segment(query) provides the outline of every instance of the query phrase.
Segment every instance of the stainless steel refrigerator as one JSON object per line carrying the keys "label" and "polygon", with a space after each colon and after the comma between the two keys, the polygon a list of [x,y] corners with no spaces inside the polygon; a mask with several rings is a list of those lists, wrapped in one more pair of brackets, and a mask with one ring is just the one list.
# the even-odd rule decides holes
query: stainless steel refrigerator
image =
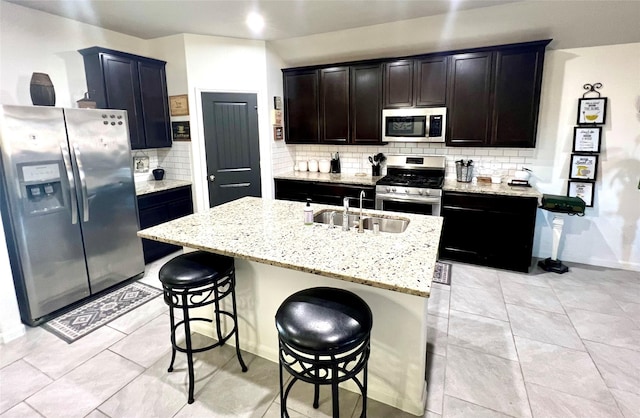
{"label": "stainless steel refrigerator", "polygon": [[141,240],[136,236],[139,226],[126,111],[103,109],[67,109],[51,107],[0,106],[0,134],[2,185],[2,215],[13,276],[22,320],[29,325],[35,325],[47,319],[50,314],[144,272],[144,266]]}

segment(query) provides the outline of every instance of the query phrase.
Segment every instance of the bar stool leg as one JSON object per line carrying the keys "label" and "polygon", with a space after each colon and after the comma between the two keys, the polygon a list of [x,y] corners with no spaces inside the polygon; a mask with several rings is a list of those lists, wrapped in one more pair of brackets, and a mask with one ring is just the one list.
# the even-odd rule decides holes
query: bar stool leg
{"label": "bar stool leg", "polygon": [[183,296],[183,309],[185,332],[185,338],[186,350],[188,365],[189,388],[188,391],[188,403],[191,404],[194,402],[194,372],[193,367],[192,346],[190,328],[189,312],[187,301],[187,297],[186,292]]}
{"label": "bar stool leg", "polygon": [[[332,400],[333,418],[339,418],[340,414],[339,409],[339,400],[338,395],[339,397],[338,384],[338,368],[336,362],[332,369],[331,385],[332,389]],[[334,361],[335,362],[335,358]]]}
{"label": "bar stool leg", "polygon": [[235,339],[236,352],[239,362],[241,366],[242,372],[246,372],[248,369],[244,362],[242,358],[241,353],[239,346],[239,331],[236,303],[235,284],[236,286],[235,275],[235,268],[231,273],[231,281],[232,289],[231,293],[232,301],[232,307],[234,327]]}
{"label": "bar stool leg", "polygon": [[173,367],[176,356],[176,352],[175,329],[175,322],[173,308],[172,306],[169,306],[170,322],[170,328],[171,336],[170,334],[172,349],[172,355],[169,368],[168,367],[168,372],[172,372],[173,371]]}
{"label": "bar stool leg", "polygon": [[214,292],[214,309],[216,329],[217,337],[219,342],[221,346],[226,342],[223,339],[221,329],[220,307],[218,287],[216,285],[213,290]]}
{"label": "bar stool leg", "polygon": [[[314,389],[314,395],[313,408],[318,410],[319,406],[319,384],[315,382]],[[317,379],[319,375],[319,367],[316,367],[315,371],[316,375]],[[319,362],[319,356],[315,354],[315,361],[317,365]]]}
{"label": "bar stool leg", "polygon": [[365,364],[363,371],[364,374],[363,379],[362,400],[363,406],[361,414],[361,418],[366,418],[367,404],[367,390],[368,368],[368,360]]}

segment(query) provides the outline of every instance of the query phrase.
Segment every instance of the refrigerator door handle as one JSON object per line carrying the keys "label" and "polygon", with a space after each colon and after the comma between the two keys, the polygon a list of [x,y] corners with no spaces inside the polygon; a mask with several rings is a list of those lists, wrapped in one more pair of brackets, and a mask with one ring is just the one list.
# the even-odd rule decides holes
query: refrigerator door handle
{"label": "refrigerator door handle", "polygon": [[73,149],[74,155],[78,170],[78,174],[80,181],[81,186],[82,202],[83,218],[83,222],[89,222],[89,207],[87,187],[86,178],[82,162],[79,148],[77,144],[73,144]]}
{"label": "refrigerator door handle", "polygon": [[75,180],[71,164],[70,156],[68,151],[68,147],[66,143],[60,143],[60,147],[64,165],[67,177],[69,184],[70,196],[71,218],[71,224],[77,224],[78,220],[78,210],[76,196]]}

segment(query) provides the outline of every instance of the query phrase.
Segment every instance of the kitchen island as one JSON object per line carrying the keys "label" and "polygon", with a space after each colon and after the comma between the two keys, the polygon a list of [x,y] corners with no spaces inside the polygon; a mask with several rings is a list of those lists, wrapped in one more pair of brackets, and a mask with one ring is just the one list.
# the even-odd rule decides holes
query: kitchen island
{"label": "kitchen island", "polygon": [[[240,348],[276,362],[278,358],[278,347],[274,318],[277,309],[284,299],[296,291],[317,286],[330,286],[350,290],[364,299],[372,309],[374,320],[369,367],[369,397],[416,415],[423,415],[426,398],[426,357],[427,307],[442,225],[442,218],[366,210],[364,215],[397,216],[410,220],[407,229],[401,233],[358,233],[354,227],[347,231],[322,224],[303,225],[303,203],[246,197],[214,208],[140,231],[140,237],[235,257],[236,263]],[[196,331],[212,336],[216,333],[205,325]],[[341,210],[333,206],[314,205],[314,210]],[[198,313],[211,318],[210,311]]]}

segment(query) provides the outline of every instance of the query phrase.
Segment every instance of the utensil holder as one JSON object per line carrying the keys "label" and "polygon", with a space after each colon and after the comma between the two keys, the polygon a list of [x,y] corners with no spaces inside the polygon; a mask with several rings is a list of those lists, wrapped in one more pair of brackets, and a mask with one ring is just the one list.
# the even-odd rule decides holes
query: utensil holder
{"label": "utensil holder", "polygon": [[458,182],[467,182],[465,183],[471,182],[473,175],[473,164],[465,165],[461,161],[456,161],[456,176]]}
{"label": "utensil holder", "polygon": [[372,165],[372,176],[380,176],[381,174],[381,166],[379,165]]}

